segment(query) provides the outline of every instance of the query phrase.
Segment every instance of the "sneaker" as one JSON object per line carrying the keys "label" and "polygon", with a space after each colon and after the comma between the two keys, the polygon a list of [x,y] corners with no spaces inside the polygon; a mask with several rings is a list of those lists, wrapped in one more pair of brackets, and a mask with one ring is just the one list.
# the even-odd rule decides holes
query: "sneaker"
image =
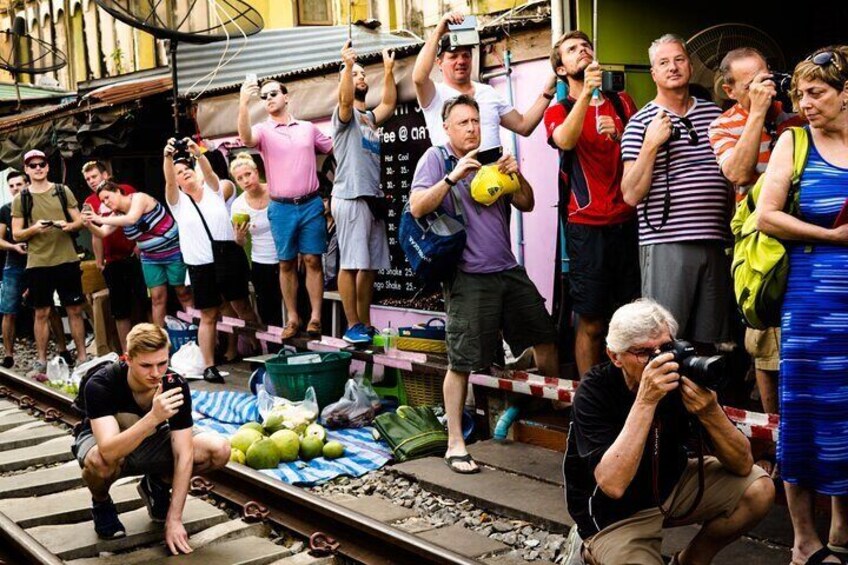
{"label": "sneaker", "polygon": [[3,367],[9,369],[7,368],[12,368],[14,365],[14,358],[11,356],[6,356],[3,358],[2,365]]}
{"label": "sneaker", "polygon": [[76,361],[76,357],[70,353],[72,352],[65,350],[58,353],[59,356],[64,359],[69,367],[73,367]]}
{"label": "sneaker", "polygon": [[149,516],[152,521],[161,523],[166,520],[168,511],[170,504],[171,491],[170,486],[166,484],[159,479],[151,475],[145,475],[139,483],[137,487],[138,492],[148,511]]}
{"label": "sneaker", "polygon": [[226,382],[223,377],[215,366],[210,366],[205,369],[203,373],[203,378],[206,382],[213,383],[222,384]]}
{"label": "sneaker", "polygon": [[125,528],[119,519],[115,505],[110,497],[106,501],[100,502],[92,501],[92,514],[95,531],[100,539],[113,539],[123,537],[127,534]]}
{"label": "sneaker", "polygon": [[46,374],[47,367],[46,363],[38,360],[37,360],[32,363],[31,368],[29,374],[34,376]]}
{"label": "sneaker", "polygon": [[366,330],[369,336],[373,339],[373,337],[379,333],[379,331],[376,327],[372,326],[366,326]]}
{"label": "sneaker", "polygon": [[361,323],[358,323],[351,327],[344,333],[343,338],[346,342],[353,344],[364,344],[371,343],[372,339],[365,325]]}

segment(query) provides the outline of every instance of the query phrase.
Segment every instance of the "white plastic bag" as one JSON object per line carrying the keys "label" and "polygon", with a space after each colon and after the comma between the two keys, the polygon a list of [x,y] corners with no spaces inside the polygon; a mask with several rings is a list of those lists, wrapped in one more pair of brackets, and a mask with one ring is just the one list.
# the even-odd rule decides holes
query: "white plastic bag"
{"label": "white plastic bag", "polygon": [[65,384],[68,379],[69,379],[70,373],[69,367],[67,363],[62,357],[57,355],[47,363],[46,376],[50,382]]}
{"label": "white plastic bag", "polygon": [[374,390],[367,384],[358,379],[349,379],[345,385],[345,392],[340,400],[325,407],[321,414],[322,421],[326,427],[333,429],[338,428],[357,428],[369,425],[373,422],[376,410],[372,402],[371,393],[377,398],[377,406],[379,406],[379,398]]}
{"label": "white plastic bag", "polygon": [[294,401],[272,395],[264,386],[258,387],[257,397],[258,409],[264,421],[267,420],[269,414],[273,411],[290,411],[297,416],[302,416],[302,420],[308,420],[308,423],[314,422],[318,416],[319,409],[314,388],[310,386],[306,391],[302,401]]}
{"label": "white plastic bag", "polygon": [[176,372],[185,377],[193,377],[202,376],[205,366],[203,355],[197,343],[192,341],[183,345],[171,358],[170,367]]}
{"label": "white plastic bag", "polygon": [[78,386],[83,376],[91,369],[105,363],[113,363],[118,361],[119,357],[117,353],[111,352],[107,354],[90,360],[75,367],[70,377],[71,383]]}

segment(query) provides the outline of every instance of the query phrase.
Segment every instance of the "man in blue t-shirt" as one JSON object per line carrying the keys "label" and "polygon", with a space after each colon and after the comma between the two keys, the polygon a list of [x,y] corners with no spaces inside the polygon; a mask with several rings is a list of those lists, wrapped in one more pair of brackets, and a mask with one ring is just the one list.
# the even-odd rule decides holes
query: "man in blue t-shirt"
{"label": "man in blue t-shirt", "polygon": [[383,50],[384,75],[382,101],[372,112],[366,109],[366,96],[369,89],[364,68],[356,63],[356,52],[347,41],[341,53],[344,65],[340,73],[338,104],[332,116],[334,151],[337,163],[332,194],[331,209],[337,231],[339,258],[338,286],[348,326],[343,338],[353,344],[370,343],[374,331],[370,321],[370,308],[376,271],[391,267],[385,221],[385,197],[380,188],[380,140],[378,127],[393,115],[397,99],[397,91],[393,74],[394,54]]}
{"label": "man in blue t-shirt", "polygon": [[126,534],[109,493],[110,486],[121,476],[144,475],[137,489],[152,521],[164,522],[165,543],[172,554],[192,552],[182,518],[191,475],[225,467],[229,459],[230,447],[228,440],[216,434],[203,433],[193,436],[191,406],[188,384],[178,374],[166,373],[169,361],[169,341],[166,331],[153,324],[137,324],[128,334],[126,361],[102,366],[83,382],[75,404],[86,415],[71,450],[82,468],[82,477],[92,495],[92,514],[96,533],[103,539],[115,539]]}

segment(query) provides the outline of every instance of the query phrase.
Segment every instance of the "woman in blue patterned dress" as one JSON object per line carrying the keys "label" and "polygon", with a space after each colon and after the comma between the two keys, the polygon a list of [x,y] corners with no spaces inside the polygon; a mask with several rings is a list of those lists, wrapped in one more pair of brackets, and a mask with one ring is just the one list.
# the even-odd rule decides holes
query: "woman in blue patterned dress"
{"label": "woman in blue patterned dress", "polygon": [[[796,66],[791,92],[799,113],[809,121],[809,155],[800,183],[800,219],[783,212],[793,169],[793,142],[790,132],[780,137],[768,167],[765,182],[758,204],[760,229],[787,242],[791,268],[783,307],[780,379],[780,427],[778,459],[794,529],[793,564],[841,563],[839,554],[848,547],[848,225],[834,226],[838,215],[848,201],[848,47],[834,47],[821,50]],[[819,537],[813,524],[815,493],[831,496],[833,509],[828,549]]]}

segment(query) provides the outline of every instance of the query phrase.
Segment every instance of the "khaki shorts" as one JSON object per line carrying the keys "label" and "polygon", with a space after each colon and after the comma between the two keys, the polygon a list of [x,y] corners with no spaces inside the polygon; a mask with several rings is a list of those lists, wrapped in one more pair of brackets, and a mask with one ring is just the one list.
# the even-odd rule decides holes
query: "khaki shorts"
{"label": "khaki shorts", "polygon": [[752,356],[756,369],[767,371],[779,371],[780,347],[781,332],[780,328],[768,328],[764,330],[758,330],[747,328],[745,335],[745,347],[747,352]]}
{"label": "khaki shorts", "polygon": [[[608,526],[584,542],[584,558],[589,565],[661,565],[662,531],[665,519],[658,507],[641,510],[629,518]],[[689,524],[702,523],[720,516],[729,516],[736,507],[743,494],[756,479],[769,476],[761,468],[755,465],[747,476],[741,477],[726,471],[715,457],[705,457],[705,490],[703,497],[695,511],[684,523]],[[681,478],[664,505],[670,510],[672,516],[680,516],[689,509],[698,492],[698,472],[697,460],[691,459]]]}

